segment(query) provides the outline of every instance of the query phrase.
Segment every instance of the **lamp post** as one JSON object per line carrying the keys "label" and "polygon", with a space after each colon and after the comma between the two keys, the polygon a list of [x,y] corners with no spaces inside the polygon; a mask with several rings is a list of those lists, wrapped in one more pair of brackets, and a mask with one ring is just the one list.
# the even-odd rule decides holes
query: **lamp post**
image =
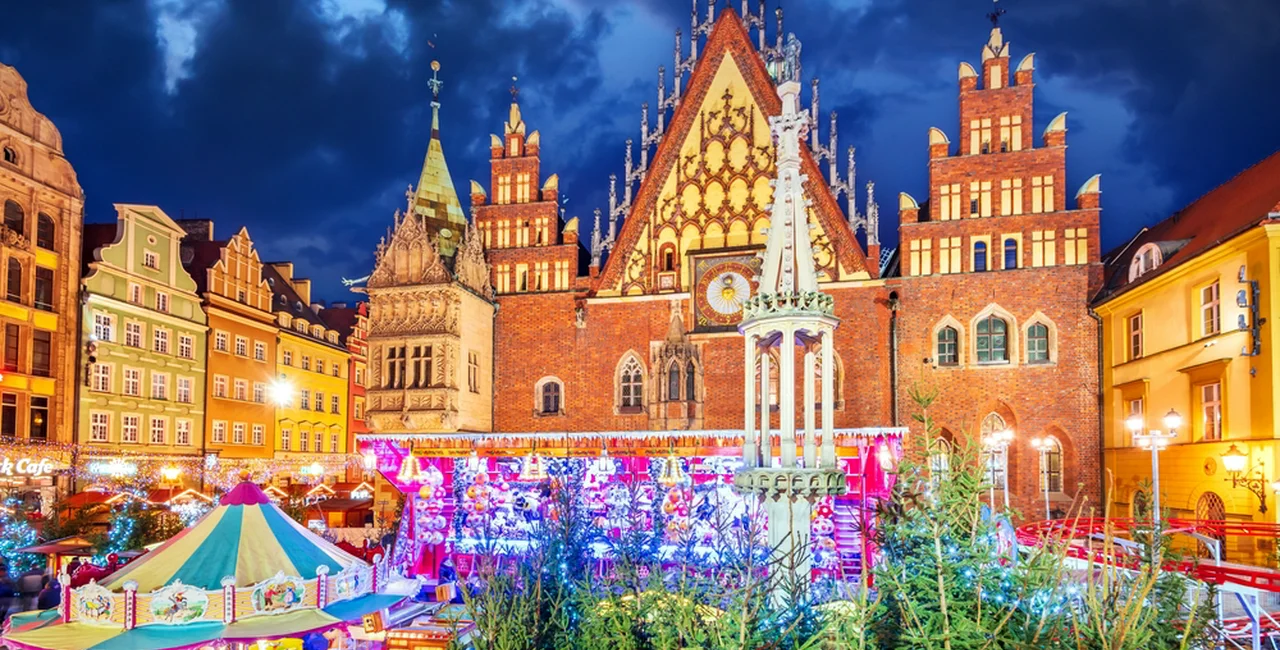
{"label": "lamp post", "polygon": [[1152,464],[1152,502],[1153,506],[1152,517],[1153,527],[1158,526],[1161,516],[1159,496],[1159,454],[1177,435],[1177,430],[1182,422],[1182,416],[1171,408],[1162,420],[1167,432],[1152,430],[1143,433],[1145,423],[1142,414],[1135,414],[1126,419],[1126,426],[1131,432],[1135,443],[1141,448],[1150,449]]}
{"label": "lamp post", "polygon": [[1034,437],[1030,444],[1039,454],[1041,473],[1040,479],[1043,486],[1043,491],[1045,507],[1045,518],[1047,522],[1051,518],[1049,495],[1050,491],[1049,486],[1047,460],[1047,454],[1055,443],[1052,439],[1045,437]]}
{"label": "lamp post", "polygon": [[[1268,484],[1262,462],[1246,471],[1248,457],[1236,447],[1233,443],[1226,453],[1222,454],[1223,464],[1230,476],[1224,480],[1231,482],[1233,488],[1244,487],[1258,497],[1260,502],[1259,512],[1263,514],[1267,513],[1266,496],[1266,488]],[[1280,493],[1280,480],[1270,482],[1272,488]],[[1252,475],[1256,469],[1256,476]]]}
{"label": "lamp post", "polygon": [[993,464],[995,460],[995,455],[999,453],[1002,473],[1004,479],[1002,488],[1004,493],[1004,505],[1007,510],[1009,505],[1007,449],[1014,439],[1015,435],[1012,429],[1006,429],[1001,431],[993,432],[985,437],[982,441],[983,446],[987,448],[989,456],[988,465],[988,470],[992,474],[989,489],[989,500],[993,513],[995,504],[995,480]]}

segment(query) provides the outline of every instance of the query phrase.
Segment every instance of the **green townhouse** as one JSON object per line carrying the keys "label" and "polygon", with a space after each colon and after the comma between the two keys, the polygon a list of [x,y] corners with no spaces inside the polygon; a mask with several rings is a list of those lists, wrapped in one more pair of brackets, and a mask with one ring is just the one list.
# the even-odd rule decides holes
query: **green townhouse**
{"label": "green townhouse", "polygon": [[203,458],[207,324],[194,281],[182,265],[184,229],[156,206],[117,204],[118,222],[85,226],[82,333],[77,441],[94,449],[84,468],[91,476],[109,466],[113,472],[137,473],[140,481],[159,480],[160,469],[167,469],[169,482],[175,482],[172,467],[187,470],[178,482],[191,483]]}

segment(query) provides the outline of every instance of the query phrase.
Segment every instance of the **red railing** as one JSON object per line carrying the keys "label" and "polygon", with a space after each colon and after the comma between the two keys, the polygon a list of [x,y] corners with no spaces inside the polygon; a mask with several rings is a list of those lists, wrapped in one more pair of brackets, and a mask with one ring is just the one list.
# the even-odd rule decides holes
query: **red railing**
{"label": "red railing", "polygon": [[[1118,518],[1077,518],[1034,522],[1020,527],[1015,531],[1018,543],[1025,546],[1042,547],[1045,543],[1054,541],[1066,543],[1065,554],[1072,558],[1124,567],[1137,567],[1138,559],[1117,545],[1110,554],[1096,547],[1070,542],[1085,540],[1109,533],[1119,535],[1150,529],[1150,521]],[[1220,585],[1229,583],[1280,594],[1280,570],[1242,565],[1222,565],[1181,561],[1171,561],[1164,564],[1165,570],[1182,572],[1205,582]],[[1227,536],[1280,538],[1280,525],[1269,523],[1239,522],[1234,521],[1169,519],[1165,523],[1164,534],[1186,534],[1195,533],[1220,539]]]}

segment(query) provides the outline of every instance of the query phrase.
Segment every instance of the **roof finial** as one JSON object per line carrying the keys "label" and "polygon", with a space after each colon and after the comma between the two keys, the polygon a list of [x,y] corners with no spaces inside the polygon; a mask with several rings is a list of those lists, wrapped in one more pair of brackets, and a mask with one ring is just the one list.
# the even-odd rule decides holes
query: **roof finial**
{"label": "roof finial", "polygon": [[440,88],[443,82],[438,79],[438,72],[440,69],[440,64],[437,60],[433,60],[430,64],[433,73],[431,78],[428,82],[433,94],[433,102],[438,102],[438,97]]}
{"label": "roof finial", "polygon": [[514,104],[517,100],[520,91],[516,83],[518,80],[518,76],[512,76],[512,85],[509,90],[509,91],[512,96],[512,101]]}
{"label": "roof finial", "polygon": [[999,28],[999,18],[1006,13],[1006,10],[999,6],[999,0],[993,0],[993,9],[991,13],[987,14],[987,18],[992,22],[993,28]]}

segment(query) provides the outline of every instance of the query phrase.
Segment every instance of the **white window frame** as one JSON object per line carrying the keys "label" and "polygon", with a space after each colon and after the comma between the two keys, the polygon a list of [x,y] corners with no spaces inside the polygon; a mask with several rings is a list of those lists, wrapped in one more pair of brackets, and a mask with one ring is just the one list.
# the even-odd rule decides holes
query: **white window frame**
{"label": "white window frame", "polygon": [[233,382],[233,399],[241,401],[247,401],[249,396],[248,389],[248,384],[247,380],[240,378],[236,378]]}
{"label": "white window frame", "polygon": [[227,332],[217,331],[214,336],[214,350],[221,352],[229,352],[229,335]]}
{"label": "white window frame", "polygon": [[1221,318],[1220,283],[1216,280],[1210,284],[1200,289],[1201,317],[1202,336],[1207,337],[1221,333]]}
{"label": "white window frame", "polygon": [[1134,360],[1143,358],[1145,351],[1145,344],[1143,334],[1143,312],[1138,312],[1127,317],[1126,322],[1126,335],[1127,348],[1129,355],[1129,360]]}
{"label": "white window frame", "polygon": [[281,431],[281,451],[291,451],[292,445],[292,430],[288,428],[283,428]]}
{"label": "white window frame", "polygon": [[151,399],[160,400],[168,400],[168,393],[169,373],[152,371],[151,374],[150,391]]}
{"label": "white window frame", "polygon": [[265,342],[259,341],[254,341],[254,358],[256,361],[265,362],[266,360],[267,350]]}
{"label": "white window frame", "polygon": [[253,389],[253,402],[258,403],[265,403],[265,395],[266,385],[262,382],[254,382]]}
{"label": "white window frame", "polygon": [[1202,439],[1206,441],[1222,441],[1222,385],[1220,380],[1199,385],[1201,404],[1202,432]]}
{"label": "white window frame", "polygon": [[96,363],[93,367],[91,389],[96,392],[111,392],[113,368],[111,364],[103,363]]}
{"label": "white window frame", "polygon": [[122,415],[121,443],[128,444],[138,444],[139,440],[141,421],[141,415],[129,413]]}
{"label": "white window frame", "polygon": [[138,368],[125,367],[123,370],[122,391],[123,395],[135,397],[141,397],[142,370]]}
{"label": "white window frame", "polygon": [[194,337],[188,334],[179,334],[178,353],[178,357],[185,359],[194,359]]}
{"label": "white window frame", "polygon": [[156,310],[163,313],[169,313],[170,309],[170,304],[169,295],[166,293],[157,291],[156,296]]}
{"label": "white window frame", "polygon": [[102,411],[90,411],[90,430],[89,441],[92,443],[105,443],[110,442],[111,412]]}
{"label": "white window frame", "polygon": [[234,352],[237,356],[246,357],[248,356],[248,339],[249,338],[237,335],[234,342],[235,348]]}
{"label": "white window frame", "polygon": [[[158,445],[163,445],[167,444],[168,438],[168,418],[163,416],[151,416],[149,419],[149,444]],[[159,434],[158,440],[157,433]]]}
{"label": "white window frame", "polygon": [[153,331],[153,351],[160,354],[170,354],[170,339],[168,330],[157,326]]}
{"label": "white window frame", "polygon": [[159,258],[157,252],[150,250],[143,250],[143,267],[153,270],[159,270]]}
{"label": "white window frame", "polygon": [[214,420],[212,423],[212,429],[211,434],[212,442],[216,444],[226,444],[227,435],[227,422],[223,420]]}
{"label": "white window frame", "polygon": [[187,446],[191,445],[193,424],[192,419],[182,418],[175,419],[175,445]]}
{"label": "white window frame", "polygon": [[215,375],[213,381],[213,396],[217,398],[227,398],[228,381],[228,377],[224,375]]}
{"label": "white window frame", "polygon": [[105,342],[112,342],[114,339],[114,332],[116,319],[114,315],[100,312],[94,312],[93,335],[95,340]]}
{"label": "white window frame", "polygon": [[233,444],[244,444],[246,440],[247,426],[245,422],[234,422],[232,426],[232,440]]}
{"label": "white window frame", "polygon": [[138,348],[142,348],[145,329],[142,323],[135,321],[125,321],[124,344],[129,347]]}
{"label": "white window frame", "polygon": [[252,437],[251,439],[254,446],[261,446],[263,443],[265,431],[264,425],[256,422],[252,427],[251,433]]}

